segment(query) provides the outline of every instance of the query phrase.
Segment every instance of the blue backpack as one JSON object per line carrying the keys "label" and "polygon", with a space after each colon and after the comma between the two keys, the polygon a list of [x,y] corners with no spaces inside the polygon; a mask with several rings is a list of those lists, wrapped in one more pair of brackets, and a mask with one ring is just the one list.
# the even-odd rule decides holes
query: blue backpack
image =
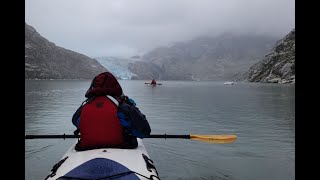
{"label": "blue backpack", "polygon": [[126,96],[125,96],[124,100],[120,101],[118,108],[118,117],[120,121],[121,124],[127,133],[131,135],[139,138],[143,138],[150,135],[151,131],[151,129],[145,115],[141,113],[139,109],[136,107],[136,103],[131,99]]}

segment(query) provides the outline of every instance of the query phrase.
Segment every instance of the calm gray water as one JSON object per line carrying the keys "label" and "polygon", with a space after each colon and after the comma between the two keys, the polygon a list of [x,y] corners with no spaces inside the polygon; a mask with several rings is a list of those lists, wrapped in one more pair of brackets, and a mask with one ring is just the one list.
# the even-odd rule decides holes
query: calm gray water
{"label": "calm gray water", "polygon": [[[144,139],[144,144],[159,173],[161,180],[189,180],[193,179],[212,180],[295,180],[295,85],[243,83],[232,85],[223,85],[223,82],[198,82],[164,81],[162,86],[152,87],[144,84],[144,81],[120,81],[120,82],[125,94],[135,100],[139,108],[146,116],[151,126],[153,134],[234,134],[238,136],[238,140],[231,144],[210,144],[198,141],[178,139]],[[82,102],[90,81],[55,80],[49,81],[37,80],[25,80],[25,134],[71,134],[75,129],[71,122],[72,115]],[[37,180],[44,179],[50,171],[55,163],[59,161],[74,140],[53,139],[47,140],[41,139],[25,140],[25,180]]]}

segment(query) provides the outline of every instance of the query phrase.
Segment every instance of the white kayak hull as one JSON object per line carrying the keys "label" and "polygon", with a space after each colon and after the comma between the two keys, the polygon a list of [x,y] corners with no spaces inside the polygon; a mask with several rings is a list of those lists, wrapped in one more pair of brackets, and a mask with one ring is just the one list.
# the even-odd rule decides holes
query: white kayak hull
{"label": "white kayak hull", "polygon": [[[158,179],[156,170],[153,165],[151,159],[147,160],[149,156],[143,144],[141,139],[137,138],[138,143],[138,147],[134,149],[128,149],[106,148],[82,151],[77,151],[74,149],[76,142],[72,145],[62,158],[62,159],[66,159],[57,170],[54,176],[48,178],[49,180],[58,179],[65,179],[63,177],[75,177],[79,176],[84,179],[90,177],[87,172],[94,172],[99,174],[92,175],[96,178],[107,177],[123,173],[124,175],[119,175],[119,179],[125,179],[129,177],[132,177],[128,179],[150,179],[151,176],[154,179]],[[99,170],[99,167],[101,172],[97,172]],[[126,176],[126,172],[129,172]],[[80,172],[83,170],[84,172]]]}

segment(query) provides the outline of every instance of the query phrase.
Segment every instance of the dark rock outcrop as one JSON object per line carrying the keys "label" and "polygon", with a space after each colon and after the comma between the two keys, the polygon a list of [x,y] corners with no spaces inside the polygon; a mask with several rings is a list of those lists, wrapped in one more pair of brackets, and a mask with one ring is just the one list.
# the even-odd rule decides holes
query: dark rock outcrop
{"label": "dark rock outcrop", "polygon": [[32,27],[26,24],[25,25],[25,79],[91,79],[98,74],[104,71],[107,71],[99,62],[82,54],[60,47],[49,41],[43,37]]}
{"label": "dark rock outcrop", "polygon": [[244,74],[239,80],[243,80],[251,82],[279,83],[295,83],[295,28],[289,33],[284,38],[277,42],[273,49],[266,55],[264,59],[252,66],[249,71]]}

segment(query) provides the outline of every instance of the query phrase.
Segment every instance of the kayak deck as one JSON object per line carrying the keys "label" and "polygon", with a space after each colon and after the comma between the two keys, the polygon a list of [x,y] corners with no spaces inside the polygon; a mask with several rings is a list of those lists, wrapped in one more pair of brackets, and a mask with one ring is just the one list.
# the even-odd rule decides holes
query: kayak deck
{"label": "kayak deck", "polygon": [[60,167],[59,166],[54,176],[48,178],[49,180],[56,179],[62,179],[60,180],[69,179],[112,179],[122,180],[129,179],[131,180],[136,179],[159,179],[155,168],[152,163],[153,163],[148,154],[143,144],[141,139],[137,138],[138,143],[138,147],[134,149],[127,149],[105,148],[82,151],[76,151],[74,148],[77,142],[72,145],[62,158],[62,163]]}

